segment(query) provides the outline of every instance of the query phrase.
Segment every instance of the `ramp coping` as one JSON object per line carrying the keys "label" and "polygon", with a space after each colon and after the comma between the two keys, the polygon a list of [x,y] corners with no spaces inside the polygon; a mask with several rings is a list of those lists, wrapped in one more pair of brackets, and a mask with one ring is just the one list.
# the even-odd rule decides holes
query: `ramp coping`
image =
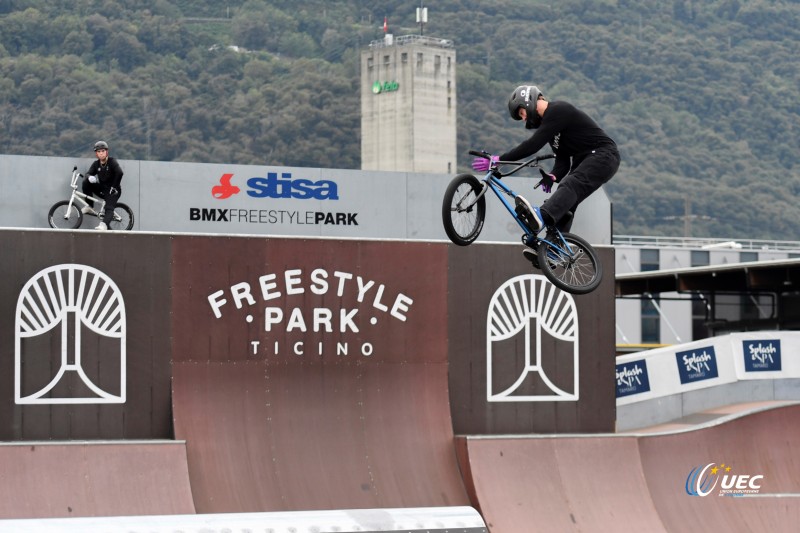
{"label": "ramp coping", "polygon": [[[762,401],[759,405],[743,404],[722,407],[701,412],[695,414],[711,414],[720,413],[712,419],[690,424],[684,422],[680,419],[648,428],[644,428],[616,433],[595,433],[529,434],[466,435],[455,435],[456,439],[463,438],[470,440],[523,439],[595,438],[624,438],[682,434],[714,427],[748,416],[771,410],[800,405],[800,401],[773,401],[764,406]],[[738,409],[734,412],[721,413],[726,409]],[[683,424],[689,427],[675,427]]]}
{"label": "ramp coping", "polygon": [[163,439],[143,439],[139,440],[133,439],[127,439],[125,440],[52,440],[30,441],[4,441],[0,442],[0,447],[27,446],[78,446],[101,445],[168,445],[172,444],[185,445],[186,441],[181,439],[177,440]]}

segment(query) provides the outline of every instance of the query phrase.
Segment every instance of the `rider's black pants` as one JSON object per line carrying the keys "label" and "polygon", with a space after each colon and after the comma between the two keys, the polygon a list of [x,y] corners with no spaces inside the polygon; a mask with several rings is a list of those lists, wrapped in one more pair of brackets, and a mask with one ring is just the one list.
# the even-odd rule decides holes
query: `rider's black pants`
{"label": "rider's black pants", "polygon": [[551,197],[542,204],[541,209],[546,224],[556,224],[561,231],[569,231],[573,217],[564,217],[569,211],[574,214],[579,204],[615,175],[620,165],[620,156],[616,149],[601,148],[590,153],[558,183],[558,187]]}
{"label": "rider's black pants", "polygon": [[[114,210],[121,195],[121,188],[115,188],[113,195],[110,191],[109,188],[101,183],[94,184],[90,183],[88,179],[84,179],[82,185],[82,189],[85,194],[104,199],[105,201],[105,209],[103,215],[103,221],[107,226],[113,217]],[[99,206],[95,206],[94,207],[99,208]]]}

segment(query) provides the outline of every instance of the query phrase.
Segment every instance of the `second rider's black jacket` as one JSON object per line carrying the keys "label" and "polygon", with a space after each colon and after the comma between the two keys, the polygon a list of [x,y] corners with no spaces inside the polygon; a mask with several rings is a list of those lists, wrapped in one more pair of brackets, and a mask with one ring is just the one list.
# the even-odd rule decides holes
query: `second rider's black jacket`
{"label": "second rider's black jacket", "polygon": [[88,170],[87,175],[96,175],[101,186],[106,190],[108,190],[113,187],[120,191],[121,185],[121,180],[123,176],[123,171],[116,159],[109,156],[105,164],[101,164],[99,159],[94,161]]}

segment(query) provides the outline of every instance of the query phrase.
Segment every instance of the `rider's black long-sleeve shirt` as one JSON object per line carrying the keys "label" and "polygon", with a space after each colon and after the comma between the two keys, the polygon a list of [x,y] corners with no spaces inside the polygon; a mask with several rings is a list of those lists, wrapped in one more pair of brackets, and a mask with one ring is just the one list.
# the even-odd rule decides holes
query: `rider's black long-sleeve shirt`
{"label": "rider's black long-sleeve shirt", "polygon": [[119,190],[123,175],[123,171],[115,158],[109,157],[105,164],[101,164],[99,159],[94,161],[86,175],[96,175],[101,186],[107,190],[113,187]]}
{"label": "rider's black long-sleeve shirt", "polygon": [[562,101],[549,102],[543,115],[541,124],[531,137],[514,148],[499,156],[500,161],[518,161],[536,153],[548,143],[556,156],[555,164],[551,172],[560,180],[588,154],[597,149],[608,148],[617,151],[616,144],[593,119],[570,103]]}

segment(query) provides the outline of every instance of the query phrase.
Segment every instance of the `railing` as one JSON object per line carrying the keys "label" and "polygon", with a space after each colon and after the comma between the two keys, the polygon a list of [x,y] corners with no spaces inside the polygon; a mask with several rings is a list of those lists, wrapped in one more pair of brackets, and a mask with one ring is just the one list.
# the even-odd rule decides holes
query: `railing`
{"label": "railing", "polygon": [[661,248],[670,247],[700,249],[725,249],[759,251],[772,250],[777,251],[800,252],[800,241],[782,241],[772,240],[738,239],[734,240],[726,239],[698,238],[653,236],[614,235],[612,241],[614,245],[641,247],[650,247]]}
{"label": "railing", "polygon": [[369,47],[372,48],[381,48],[395,45],[400,46],[415,44],[443,48],[453,48],[455,43],[451,40],[443,39],[419,35],[405,35],[407,36],[393,37],[395,38],[377,40],[370,42]]}

